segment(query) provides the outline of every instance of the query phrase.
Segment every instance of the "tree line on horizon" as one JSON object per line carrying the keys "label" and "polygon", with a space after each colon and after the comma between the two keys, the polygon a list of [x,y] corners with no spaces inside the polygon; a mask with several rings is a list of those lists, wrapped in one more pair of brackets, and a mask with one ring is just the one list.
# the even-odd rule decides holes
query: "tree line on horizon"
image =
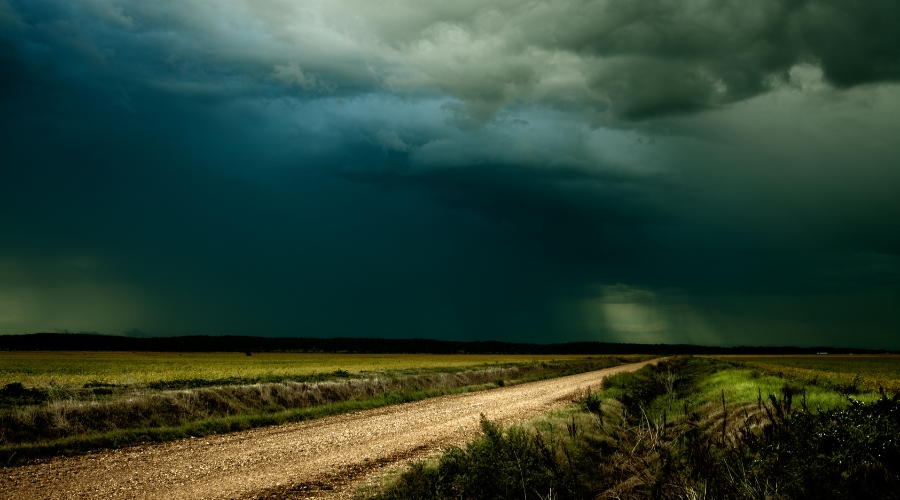
{"label": "tree line on horizon", "polygon": [[34,333],[17,335],[0,335],[0,350],[39,351],[107,351],[184,352],[313,352],[337,353],[342,352],[384,354],[403,353],[454,354],[564,354],[587,355],[649,354],[664,355],[689,354],[812,354],[822,353],[835,354],[871,354],[898,353],[893,351],[839,347],[747,346],[728,347],[681,344],[649,344],[590,342],[577,342],[542,344],[495,341],[455,341],[418,338],[410,339],[362,338],[263,337],[249,336],[205,336],[134,337],[79,333]]}

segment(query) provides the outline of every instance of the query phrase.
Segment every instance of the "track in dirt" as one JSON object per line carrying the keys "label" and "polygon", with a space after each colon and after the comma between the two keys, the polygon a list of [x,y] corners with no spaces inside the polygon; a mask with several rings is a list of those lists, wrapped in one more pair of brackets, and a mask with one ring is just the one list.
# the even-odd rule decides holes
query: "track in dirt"
{"label": "track in dirt", "polygon": [[480,414],[502,425],[522,421],[570,402],[577,391],[598,387],[603,377],[623,371],[634,371],[657,359],[587,373],[478,392],[441,397],[310,421],[156,445],[148,445],[100,452],[78,457],[53,459],[42,463],[0,470],[0,498],[21,499],[76,498],[169,499],[350,497],[351,487],[365,478],[410,459],[429,455],[453,444],[462,444],[478,434]]}

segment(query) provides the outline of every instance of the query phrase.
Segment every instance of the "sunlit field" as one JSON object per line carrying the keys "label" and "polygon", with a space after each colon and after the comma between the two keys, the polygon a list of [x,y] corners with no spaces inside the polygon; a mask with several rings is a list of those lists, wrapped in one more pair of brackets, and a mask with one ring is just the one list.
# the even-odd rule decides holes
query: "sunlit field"
{"label": "sunlit field", "polygon": [[790,378],[815,379],[823,379],[837,385],[842,385],[860,390],[875,391],[882,389],[893,392],[900,391],[900,356],[896,355],[773,355],[771,356],[720,356],[725,360],[742,363],[748,367]]}
{"label": "sunlit field", "polygon": [[8,351],[0,353],[0,386],[17,382],[28,388],[75,387],[92,384],[130,385],[183,380],[210,380],[237,379],[267,381],[295,377],[332,373],[339,370],[354,373],[374,372],[399,374],[427,370],[453,371],[463,369],[544,361],[583,358],[583,356],[547,355],[486,355],[464,354],[447,355],[431,354],[337,354],[303,353],[255,353],[251,356],[241,353],[180,353],[116,352],[23,352]]}

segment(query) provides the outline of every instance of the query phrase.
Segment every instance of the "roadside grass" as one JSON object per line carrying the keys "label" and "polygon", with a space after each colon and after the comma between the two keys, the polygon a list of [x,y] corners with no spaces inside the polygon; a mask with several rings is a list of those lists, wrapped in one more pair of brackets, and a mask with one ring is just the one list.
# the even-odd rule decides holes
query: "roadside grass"
{"label": "roadside grass", "polygon": [[448,447],[441,456],[414,463],[401,473],[394,473],[385,481],[357,492],[357,497],[381,500],[465,498],[470,499],[527,498],[551,499],[564,498],[587,498],[603,478],[596,474],[593,467],[602,457],[606,437],[592,415],[577,411],[574,406],[538,418],[523,424],[501,428],[483,417],[480,423],[482,436],[461,447]]}
{"label": "roadside grass", "polygon": [[[757,370],[733,368],[716,372],[701,384],[697,391],[690,395],[690,401],[697,403],[717,400],[723,393],[727,404],[738,403],[757,402],[760,398],[767,399],[770,394],[781,395],[786,385],[799,393],[811,410],[839,408],[845,407],[851,402],[846,395],[807,379],[788,378],[762,373]],[[853,394],[853,400],[869,403],[876,401],[880,396],[875,390]]]}
{"label": "roadside grass", "polygon": [[[243,430],[262,426],[275,425],[427,398],[585,372],[639,360],[647,357],[603,357],[597,358],[531,363],[502,368],[496,367],[442,373],[428,369],[419,374],[359,377],[343,370],[337,373],[336,380],[312,383],[285,382],[245,385],[229,385],[172,391],[155,391],[148,389],[131,389],[125,393],[84,400],[69,398],[11,407],[0,411],[0,464],[11,465],[47,456],[76,454],[103,448],[115,448],[146,442],[157,442]],[[34,390],[13,385],[14,392]],[[2,391],[11,392],[8,384]]]}
{"label": "roadside grass", "polygon": [[819,386],[816,381],[782,378],[711,359],[686,357],[650,365],[637,372],[617,374],[604,380],[604,392],[583,394],[580,403],[527,424],[500,429],[483,419],[482,436],[462,447],[451,447],[441,456],[415,464],[388,483],[360,495],[378,500],[467,498],[472,499],[515,498],[676,499],[900,499],[900,397],[865,393],[850,399],[832,388]]}
{"label": "roadside grass", "polygon": [[301,408],[297,408],[275,412],[213,417],[177,425],[142,427],[87,434],[34,442],[0,445],[0,466],[20,465],[36,459],[54,456],[71,456],[101,449],[111,449],[155,442],[161,442],[235,432],[261,427],[285,424],[420,400],[445,395],[477,391],[493,388],[495,384],[483,384],[462,387],[429,389],[404,392],[396,391],[362,399],[354,399]]}
{"label": "roadside grass", "polygon": [[[639,372],[621,373],[604,380],[603,398],[623,400],[628,407],[630,402],[641,401],[641,407],[630,404],[632,411],[642,411],[652,418],[661,418],[665,412],[667,418],[680,418],[688,415],[704,405],[715,404],[721,405],[723,399],[728,406],[769,401],[769,395],[783,396],[785,390],[796,396],[798,404],[806,404],[811,411],[847,407],[851,401],[845,388],[826,383],[817,373],[807,378],[769,372],[745,367],[745,364],[708,358],[688,358],[692,361],[684,366],[676,366],[680,361],[653,366]],[[880,398],[879,390],[856,388],[852,393],[852,400],[867,403],[873,402]]]}

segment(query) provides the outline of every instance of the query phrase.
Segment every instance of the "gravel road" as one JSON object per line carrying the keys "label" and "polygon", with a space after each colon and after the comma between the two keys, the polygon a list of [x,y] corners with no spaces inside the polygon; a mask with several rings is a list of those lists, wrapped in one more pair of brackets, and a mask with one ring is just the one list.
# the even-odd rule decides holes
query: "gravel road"
{"label": "gravel road", "polygon": [[180,441],[99,452],[72,458],[62,458],[25,466],[0,469],[0,499],[139,498],[148,499],[291,498],[350,498],[354,486],[409,460],[430,455],[449,445],[464,443],[480,433],[478,422],[481,414],[498,423],[507,424],[525,420],[570,402],[575,393],[590,387],[597,389],[603,377],[619,372],[639,369],[651,361],[625,365],[587,373],[484,391],[436,398],[298,423]]}

